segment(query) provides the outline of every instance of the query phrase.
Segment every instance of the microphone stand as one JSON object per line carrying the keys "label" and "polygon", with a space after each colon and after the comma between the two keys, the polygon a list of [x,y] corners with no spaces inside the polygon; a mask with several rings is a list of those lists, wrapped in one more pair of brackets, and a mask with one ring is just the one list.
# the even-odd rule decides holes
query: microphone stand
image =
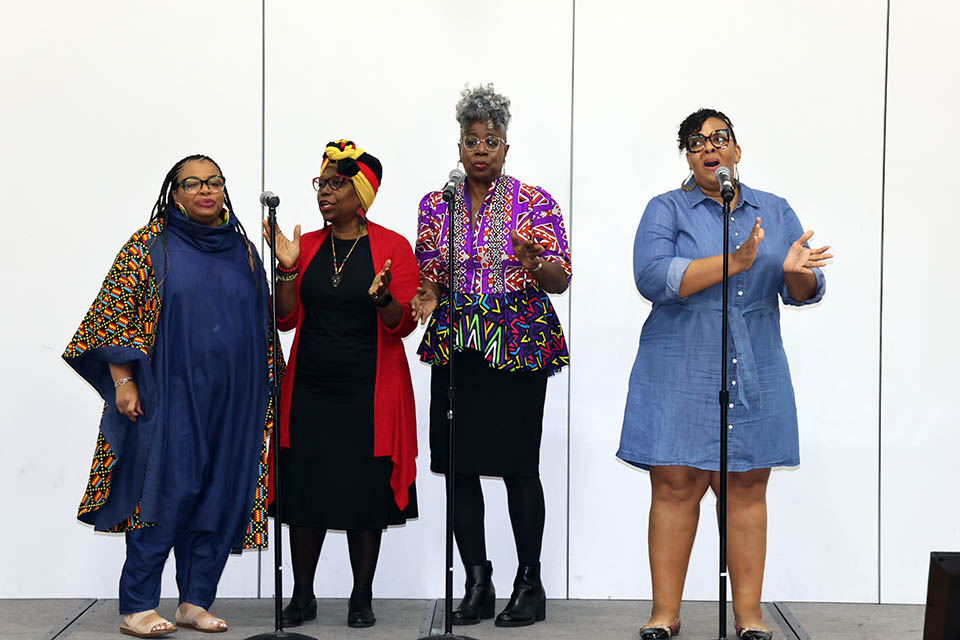
{"label": "microphone stand", "polygon": [[[430,635],[419,638],[417,640],[429,640],[440,637],[450,640],[475,640],[468,636],[454,634],[452,630],[453,570],[453,543],[454,497],[453,487],[455,468],[455,396],[456,386],[454,374],[454,275],[455,260],[454,233],[455,214],[459,213],[454,210],[455,190],[444,190],[443,199],[447,206],[448,227],[447,231],[448,259],[448,299],[447,320],[448,330],[447,341],[449,376],[448,395],[448,464],[445,485],[446,492],[445,571],[445,584],[444,633],[438,636]],[[462,186],[467,189],[465,181]]]}
{"label": "microphone stand", "polygon": [[722,301],[721,387],[719,393],[720,413],[720,490],[718,498],[719,532],[719,640],[726,640],[727,570],[727,484],[728,462],[728,417],[729,395],[727,379],[728,300],[729,228],[731,202],[735,191],[731,189],[722,191],[723,205],[723,244]]}
{"label": "microphone stand", "polygon": [[274,356],[272,360],[272,377],[270,392],[274,410],[274,428],[271,436],[274,446],[273,471],[274,509],[274,526],[275,622],[275,631],[248,636],[245,640],[265,640],[279,638],[285,638],[293,640],[315,640],[312,636],[296,633],[284,632],[282,624],[282,559],[281,538],[282,530],[280,488],[280,449],[279,430],[281,412],[280,401],[280,384],[277,366],[280,352],[279,332],[277,322],[276,296],[277,289],[276,268],[277,260],[275,244],[276,232],[276,208],[280,200],[274,196],[268,208],[268,218],[270,230],[270,243],[271,259],[270,264],[272,336],[274,348]]}

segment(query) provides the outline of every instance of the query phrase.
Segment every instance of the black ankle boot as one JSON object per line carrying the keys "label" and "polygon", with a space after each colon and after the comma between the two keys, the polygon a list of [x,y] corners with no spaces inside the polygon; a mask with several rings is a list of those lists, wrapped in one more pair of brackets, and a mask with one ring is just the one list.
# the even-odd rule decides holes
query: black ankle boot
{"label": "black ankle boot", "polygon": [[478,624],[481,620],[493,618],[495,611],[495,590],[492,581],[492,564],[489,560],[482,564],[465,567],[466,574],[465,589],[465,594],[459,606],[453,611],[451,621],[453,625],[463,625]]}
{"label": "black ankle boot", "polygon": [[527,626],[545,620],[546,595],[540,577],[540,563],[533,565],[519,565],[511,597],[505,609],[496,617],[495,625],[501,627]]}
{"label": "black ankle boot", "polygon": [[311,596],[309,600],[305,601],[301,601],[296,598],[292,598],[287,607],[282,610],[282,623],[284,627],[292,627],[301,625],[306,621],[316,619],[317,615],[317,602],[315,597]]}
{"label": "black ankle boot", "polygon": [[372,590],[355,590],[350,595],[347,620],[348,627],[358,628],[369,627],[373,626],[377,620],[372,609]]}

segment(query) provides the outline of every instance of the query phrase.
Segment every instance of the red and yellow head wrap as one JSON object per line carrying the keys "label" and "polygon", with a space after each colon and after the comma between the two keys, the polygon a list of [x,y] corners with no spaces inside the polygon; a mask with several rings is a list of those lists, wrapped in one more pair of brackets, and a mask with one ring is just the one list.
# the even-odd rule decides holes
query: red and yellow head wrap
{"label": "red and yellow head wrap", "polygon": [[382,174],[382,166],[379,160],[370,154],[359,148],[350,140],[338,140],[327,143],[320,170],[321,175],[331,161],[336,166],[338,174],[348,177],[352,182],[364,212],[367,212],[372,204],[380,185]]}

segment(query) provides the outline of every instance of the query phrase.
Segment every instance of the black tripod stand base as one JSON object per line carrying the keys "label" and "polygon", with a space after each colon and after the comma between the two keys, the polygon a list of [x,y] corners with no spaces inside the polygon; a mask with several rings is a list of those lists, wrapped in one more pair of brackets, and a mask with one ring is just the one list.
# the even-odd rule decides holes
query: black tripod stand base
{"label": "black tripod stand base", "polygon": [[317,640],[311,636],[293,632],[280,631],[263,633],[248,637],[244,640],[274,640],[278,639],[297,640]]}
{"label": "black tripod stand base", "polygon": [[466,636],[454,634],[438,634],[436,635],[432,635],[421,637],[416,640],[435,640],[439,639],[450,640],[476,640],[470,636]]}

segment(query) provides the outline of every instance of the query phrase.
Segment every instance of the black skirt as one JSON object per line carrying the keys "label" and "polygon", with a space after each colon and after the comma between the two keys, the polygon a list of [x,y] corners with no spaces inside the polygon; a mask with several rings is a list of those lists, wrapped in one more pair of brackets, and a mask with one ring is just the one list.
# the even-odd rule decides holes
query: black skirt
{"label": "black skirt", "polygon": [[[410,486],[408,507],[400,511],[389,483],[393,465],[389,456],[374,457],[374,395],[377,349],[377,314],[366,293],[375,273],[368,238],[361,238],[340,272],[341,280],[335,288],[331,281],[334,267],[328,238],[301,276],[301,300],[306,314],[300,332],[290,418],[290,448],[280,451],[282,521],[290,525],[330,529],[381,529],[418,515],[415,485]],[[341,262],[350,251],[353,241],[337,240],[337,256]]]}
{"label": "black skirt", "polygon": [[[456,400],[455,426],[456,474],[508,477],[539,476],[539,457],[546,386],[549,371],[508,372],[492,368],[480,352],[469,349],[455,354]],[[430,417],[431,471],[446,474],[448,462],[448,403],[449,367],[445,365],[432,367]]]}

